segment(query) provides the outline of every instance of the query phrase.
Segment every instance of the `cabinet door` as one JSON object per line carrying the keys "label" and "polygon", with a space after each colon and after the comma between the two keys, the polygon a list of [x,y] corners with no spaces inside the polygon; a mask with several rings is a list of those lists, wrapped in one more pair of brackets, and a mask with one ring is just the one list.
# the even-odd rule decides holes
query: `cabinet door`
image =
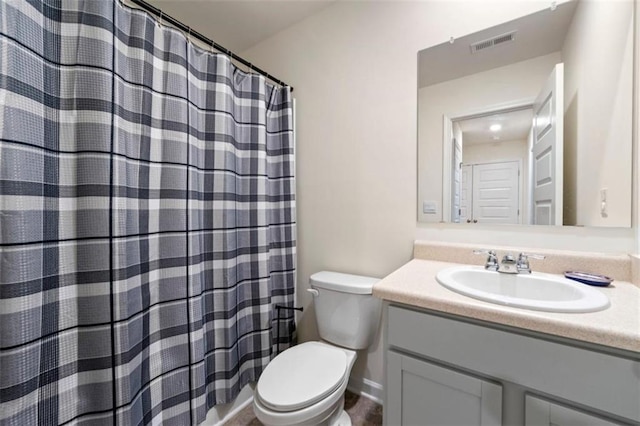
{"label": "cabinet door", "polygon": [[621,424],[611,422],[579,410],[559,405],[552,402],[537,398],[530,395],[525,396],[525,426],[612,426]]}
{"label": "cabinet door", "polygon": [[385,425],[426,426],[434,425],[443,426],[478,425],[487,426],[501,425],[502,413],[502,386],[430,363],[393,352],[387,351],[387,405],[385,409]]}

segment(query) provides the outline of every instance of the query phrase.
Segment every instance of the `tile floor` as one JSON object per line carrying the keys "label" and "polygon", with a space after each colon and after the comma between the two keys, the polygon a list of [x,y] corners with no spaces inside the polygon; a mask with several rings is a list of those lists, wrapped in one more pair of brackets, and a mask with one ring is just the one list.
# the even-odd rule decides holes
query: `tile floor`
{"label": "tile floor", "polygon": [[[373,426],[382,425],[382,406],[369,399],[347,391],[345,397],[345,408],[352,420],[353,426]],[[255,418],[251,404],[225,423],[225,426],[262,426],[262,424]]]}

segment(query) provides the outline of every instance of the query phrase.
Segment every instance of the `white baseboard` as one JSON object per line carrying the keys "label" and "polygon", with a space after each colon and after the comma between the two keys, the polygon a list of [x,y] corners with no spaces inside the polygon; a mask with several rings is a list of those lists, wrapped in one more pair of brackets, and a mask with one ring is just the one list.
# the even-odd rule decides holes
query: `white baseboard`
{"label": "white baseboard", "polygon": [[223,418],[218,421],[214,426],[222,426],[228,421],[234,417],[237,414],[253,402],[253,396],[250,397],[250,398],[243,402],[235,408],[227,413],[226,414]]}
{"label": "white baseboard", "polygon": [[227,404],[216,405],[208,411],[206,418],[200,426],[221,426],[223,425],[235,416],[242,410],[253,403],[253,387],[255,387],[254,383],[244,386],[234,401]]}
{"label": "white baseboard", "polygon": [[384,399],[384,389],[382,385],[371,380],[364,378],[351,376],[347,388],[347,389],[352,392],[368,398],[381,405],[383,405]]}

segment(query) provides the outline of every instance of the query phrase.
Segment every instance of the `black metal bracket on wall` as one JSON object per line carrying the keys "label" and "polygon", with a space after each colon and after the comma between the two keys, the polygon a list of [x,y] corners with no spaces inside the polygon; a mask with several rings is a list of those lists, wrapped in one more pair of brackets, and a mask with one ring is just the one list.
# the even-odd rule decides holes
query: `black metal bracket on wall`
{"label": "black metal bracket on wall", "polygon": [[277,311],[277,326],[276,349],[276,357],[279,353],[280,337],[280,328],[281,314],[281,310],[293,311],[297,311],[301,312],[303,311],[303,307],[289,307],[281,305],[276,305],[275,307]]}

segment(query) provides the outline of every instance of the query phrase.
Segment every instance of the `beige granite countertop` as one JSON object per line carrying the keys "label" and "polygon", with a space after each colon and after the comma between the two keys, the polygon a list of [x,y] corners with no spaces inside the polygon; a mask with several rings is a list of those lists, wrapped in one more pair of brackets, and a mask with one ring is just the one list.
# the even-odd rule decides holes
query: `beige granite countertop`
{"label": "beige granite countertop", "polygon": [[626,281],[614,281],[608,288],[597,288],[609,297],[611,305],[607,310],[591,313],[549,313],[509,307],[481,301],[456,293],[440,285],[434,278],[439,270],[460,264],[432,260],[414,259],[386,277],[374,286],[373,295],[385,300],[515,327],[636,352],[640,352],[640,288]]}

